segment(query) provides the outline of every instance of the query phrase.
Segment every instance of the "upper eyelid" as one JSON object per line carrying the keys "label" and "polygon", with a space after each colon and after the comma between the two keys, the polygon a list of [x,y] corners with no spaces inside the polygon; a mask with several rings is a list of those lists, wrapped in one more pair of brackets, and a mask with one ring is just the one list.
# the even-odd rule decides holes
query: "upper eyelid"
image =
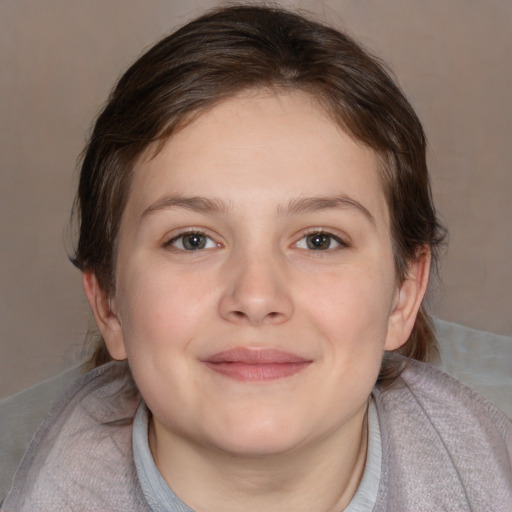
{"label": "upper eyelid", "polygon": [[[197,253],[201,253],[205,251],[209,252],[213,249],[218,249],[223,247],[223,244],[219,243],[215,238],[206,233],[202,230],[194,229],[196,230],[185,230],[177,233],[169,238],[164,240],[162,244],[162,248],[166,250],[171,250],[171,252],[176,252]],[[195,234],[200,235],[206,238],[216,246],[214,247],[206,247],[198,248],[195,250],[189,250],[185,248],[181,248],[174,245],[181,239],[181,244],[184,245],[184,239],[189,235],[193,235]]]}
{"label": "upper eyelid", "polygon": [[345,245],[350,245],[350,237],[344,233],[334,232],[335,230],[327,228],[315,227],[311,228],[304,229],[296,238],[296,242],[307,236],[318,234],[329,236],[335,239],[341,243]]}
{"label": "upper eyelid", "polygon": [[200,234],[217,241],[216,238],[221,238],[209,229],[202,227],[203,228],[195,227],[187,227],[185,228],[178,228],[173,230],[167,234],[163,238],[168,242],[190,234]]}
{"label": "upper eyelid", "polygon": [[162,244],[161,244],[163,248],[167,249],[173,246],[175,242],[191,234],[198,234],[204,236],[215,243],[216,246],[220,247],[223,245],[216,237],[212,236],[203,230],[197,229],[188,229],[176,232],[171,236],[167,236],[163,238]]}
{"label": "upper eyelid", "polygon": [[[334,250],[342,248],[348,248],[350,245],[341,238],[335,235],[329,233],[323,232],[315,232],[306,234],[297,240],[292,246],[298,246],[301,241],[305,238],[316,234],[325,235],[334,241],[337,247],[329,247],[328,249],[317,252],[331,252]],[[302,248],[299,247],[299,249],[304,249]]]}
{"label": "upper eyelid", "polygon": [[[225,245],[225,243],[220,235],[212,230],[204,227],[192,227],[178,228],[174,230],[163,238],[163,245],[168,245],[176,240],[189,234],[197,233],[212,239],[216,244]],[[322,234],[331,237],[343,245],[347,246],[351,245],[350,237],[344,233],[336,232],[339,230],[317,226],[317,227],[304,228],[291,237],[294,239],[293,245],[305,237],[316,234]]]}

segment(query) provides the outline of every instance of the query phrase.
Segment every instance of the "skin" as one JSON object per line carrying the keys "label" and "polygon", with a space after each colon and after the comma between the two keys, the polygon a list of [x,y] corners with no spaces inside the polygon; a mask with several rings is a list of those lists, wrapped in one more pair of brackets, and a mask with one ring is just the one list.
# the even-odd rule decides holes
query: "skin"
{"label": "skin", "polygon": [[[139,389],[153,415],[150,431],[150,446],[160,473],[182,500],[197,511],[272,510],[318,511],[343,510],[355,492],[364,468],[366,449],[366,413],[369,396],[376,380],[384,350],[395,350],[407,340],[428,282],[429,251],[411,263],[407,278],[397,286],[390,235],[390,219],[374,154],[338,128],[331,119],[307,94],[252,91],[220,103],[173,136],[155,157],[149,150],[139,159],[120,230],[115,280],[116,294],[110,298],[101,290],[93,273],[84,274],[84,287],[100,330],[114,359],[128,359]],[[252,351],[275,349],[301,358],[308,363],[292,375],[267,379],[246,379],[223,375],[204,362],[220,352],[240,347]],[[187,250],[192,241],[204,245],[202,249]]]}

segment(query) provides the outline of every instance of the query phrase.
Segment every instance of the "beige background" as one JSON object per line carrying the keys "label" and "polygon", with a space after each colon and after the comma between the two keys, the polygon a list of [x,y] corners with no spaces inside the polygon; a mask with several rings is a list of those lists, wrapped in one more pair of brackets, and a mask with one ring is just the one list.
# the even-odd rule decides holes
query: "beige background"
{"label": "beige background", "polygon": [[[92,326],[81,287],[79,274],[66,259],[70,245],[67,226],[77,174],[76,159],[83,146],[92,120],[119,74],[147,46],[204,9],[223,2],[175,0],[0,0],[0,158],[0,398],[47,378],[81,360],[86,332]],[[327,1],[282,1],[284,5],[303,7],[347,29],[376,54],[389,63],[421,117],[430,140],[430,161],[437,206],[452,235],[441,269],[443,284],[435,287],[432,302],[433,310],[444,319],[503,334],[512,335],[512,111],[512,2],[505,0],[335,0]]]}

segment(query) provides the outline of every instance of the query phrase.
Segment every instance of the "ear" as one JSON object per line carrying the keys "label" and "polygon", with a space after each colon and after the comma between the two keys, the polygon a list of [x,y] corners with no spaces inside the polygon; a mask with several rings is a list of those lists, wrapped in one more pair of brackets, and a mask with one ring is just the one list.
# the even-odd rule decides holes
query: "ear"
{"label": "ear", "polygon": [[82,276],[83,288],[88,301],[94,316],[97,326],[111,356],[116,360],[123,360],[127,358],[124,342],[122,327],[118,317],[113,308],[113,303],[112,299],[100,286],[94,273],[90,272],[84,272]]}
{"label": "ear", "polygon": [[407,341],[414,326],[417,314],[427,289],[429,278],[431,258],[430,249],[426,246],[419,251],[415,260],[411,262],[406,277],[397,289],[394,302],[393,309],[390,315],[388,326],[388,332],[385,349],[389,351],[398,349]]}

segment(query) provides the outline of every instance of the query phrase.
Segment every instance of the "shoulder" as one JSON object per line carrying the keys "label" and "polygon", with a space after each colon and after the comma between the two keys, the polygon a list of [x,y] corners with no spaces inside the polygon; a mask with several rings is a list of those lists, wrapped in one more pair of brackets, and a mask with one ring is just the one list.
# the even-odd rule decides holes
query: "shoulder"
{"label": "shoulder", "polygon": [[54,407],[36,433],[15,474],[12,488],[3,505],[2,510],[24,510],[53,511],[82,509],[97,510],[144,510],[133,460],[131,440],[133,417],[140,400],[133,386],[126,365],[122,363],[111,363],[90,372],[76,382]]}
{"label": "shoulder", "polygon": [[382,435],[384,481],[388,498],[397,503],[414,505],[413,510],[455,509],[460,510],[512,510],[512,423],[493,403],[450,376],[428,365],[414,361],[407,361],[405,370],[392,386],[386,389],[375,389],[375,395]]}

